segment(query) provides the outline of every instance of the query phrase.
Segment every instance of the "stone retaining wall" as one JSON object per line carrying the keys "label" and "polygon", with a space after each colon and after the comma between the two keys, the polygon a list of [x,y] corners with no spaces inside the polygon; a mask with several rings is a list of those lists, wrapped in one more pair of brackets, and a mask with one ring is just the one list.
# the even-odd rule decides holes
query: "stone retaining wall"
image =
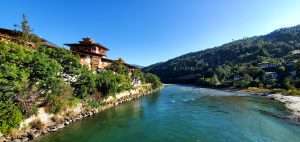
{"label": "stone retaining wall", "polygon": [[[152,90],[150,85],[146,86],[141,86],[129,91],[125,91],[118,94],[114,97],[111,96],[103,100],[103,104],[98,108],[93,108],[95,109],[88,108],[83,104],[79,104],[78,106],[68,110],[60,114],[55,115],[53,114],[49,114],[44,111],[44,108],[39,108],[38,114],[34,116],[32,116],[22,122],[20,128],[20,132],[18,132],[18,135],[12,136],[4,136],[0,138],[0,142],[11,142],[9,141],[18,142],[24,142],[32,140],[35,138],[45,134],[57,131],[72,123],[80,120],[87,117],[90,117],[100,112],[110,108],[126,102],[134,100],[142,96],[144,96],[152,93],[157,90]],[[30,124],[31,123],[38,119],[45,125],[42,129],[30,128],[26,129]],[[62,119],[61,120],[60,122],[54,122],[53,119],[54,117]],[[67,116],[61,114],[63,114],[70,113],[70,112],[74,114],[71,116]]]}

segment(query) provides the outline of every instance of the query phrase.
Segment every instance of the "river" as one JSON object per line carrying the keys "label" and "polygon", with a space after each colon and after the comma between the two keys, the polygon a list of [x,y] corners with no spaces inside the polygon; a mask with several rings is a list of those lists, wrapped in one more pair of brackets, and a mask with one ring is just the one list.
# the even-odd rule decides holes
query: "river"
{"label": "river", "polygon": [[300,142],[300,126],[292,121],[280,118],[290,114],[283,104],[266,98],[239,93],[235,93],[217,90],[177,85],[168,85],[160,91],[151,95],[143,97],[135,101],[129,102],[100,113],[94,116],[72,124],[57,132],[45,135],[35,140],[37,142],[134,142]]}

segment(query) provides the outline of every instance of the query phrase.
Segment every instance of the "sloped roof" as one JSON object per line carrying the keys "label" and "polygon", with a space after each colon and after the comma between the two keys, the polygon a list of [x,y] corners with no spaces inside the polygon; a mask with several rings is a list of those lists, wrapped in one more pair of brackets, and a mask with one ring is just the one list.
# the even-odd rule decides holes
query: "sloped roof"
{"label": "sloped roof", "polygon": [[92,47],[96,46],[105,50],[109,50],[109,49],[99,43],[94,42],[91,38],[84,38],[80,41],[78,42],[80,43],[75,43],[63,44],[71,47],[79,47],[77,46],[86,47]]}

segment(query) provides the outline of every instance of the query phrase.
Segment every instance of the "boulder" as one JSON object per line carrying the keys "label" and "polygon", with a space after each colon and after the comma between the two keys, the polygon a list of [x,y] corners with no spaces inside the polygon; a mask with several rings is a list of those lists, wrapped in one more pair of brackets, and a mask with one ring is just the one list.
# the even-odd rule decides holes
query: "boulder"
{"label": "boulder", "polygon": [[4,142],[7,141],[4,137],[0,137],[0,142]]}
{"label": "boulder", "polygon": [[65,127],[65,125],[63,124],[59,124],[55,127],[57,127],[57,129],[61,129]]}
{"label": "boulder", "polygon": [[22,142],[21,139],[15,139],[11,142]]}
{"label": "boulder", "polygon": [[28,137],[24,137],[23,139],[22,137],[22,142],[26,142],[30,140],[29,139]]}

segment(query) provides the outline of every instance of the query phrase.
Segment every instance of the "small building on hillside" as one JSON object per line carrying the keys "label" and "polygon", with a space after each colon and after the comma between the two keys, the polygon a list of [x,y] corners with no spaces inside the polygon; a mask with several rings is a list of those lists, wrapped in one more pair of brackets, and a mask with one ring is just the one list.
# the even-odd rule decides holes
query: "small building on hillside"
{"label": "small building on hillside", "polygon": [[294,50],[290,52],[294,55],[299,55],[300,54],[300,50]]}
{"label": "small building on hillside", "polygon": [[[74,54],[78,54],[80,57],[80,62],[82,65],[86,65],[89,69],[96,70],[100,70],[104,69],[110,65],[114,62],[116,62],[115,60],[109,59],[108,60],[106,52],[110,50],[106,47],[98,43],[97,43],[90,38],[83,38],[82,40],[77,43],[64,44],[70,47],[70,49]],[[126,66],[131,70],[136,68],[134,66],[124,63],[122,63]]]}
{"label": "small building on hillside", "polygon": [[265,62],[267,63],[260,63],[259,62],[258,67],[267,72],[276,72],[277,68],[281,65],[279,64],[271,63]]}
{"label": "small building on hillside", "polygon": [[275,72],[266,72],[265,75],[266,73],[266,78],[269,79],[277,79],[278,78],[278,74]]}

